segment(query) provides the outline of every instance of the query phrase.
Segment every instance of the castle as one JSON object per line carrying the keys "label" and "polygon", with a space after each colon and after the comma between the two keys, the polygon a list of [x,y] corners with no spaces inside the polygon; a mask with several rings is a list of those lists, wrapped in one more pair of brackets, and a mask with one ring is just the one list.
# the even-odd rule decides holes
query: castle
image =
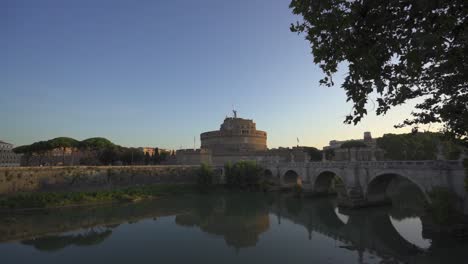
{"label": "castle", "polygon": [[[302,146],[298,146],[290,148],[284,148],[268,149],[267,144],[267,132],[256,129],[256,123],[249,119],[245,119],[237,117],[237,112],[233,111],[233,117],[226,117],[218,130],[201,133],[200,136],[201,145],[200,149],[181,149],[176,151],[176,163],[183,165],[195,165],[203,163],[217,166],[221,166],[229,162],[233,163],[238,161],[247,160],[262,162],[302,162],[310,160],[309,151],[311,148]],[[370,161],[383,159],[383,151],[376,146],[376,140],[372,137],[370,132],[365,132],[363,139],[343,141],[331,140],[329,146],[324,147],[322,160],[330,159],[336,161],[353,160]],[[343,144],[350,141],[361,142],[368,147],[364,148],[340,148]],[[325,157],[325,152],[333,150],[333,157]]]}
{"label": "castle", "polygon": [[177,150],[176,155],[177,163],[182,164],[196,164],[205,163],[215,165],[223,165],[229,162],[235,162],[243,160],[262,161],[290,161],[295,159],[302,161],[309,158],[304,147],[268,149],[267,144],[267,134],[265,131],[257,130],[256,125],[251,119],[245,119],[237,117],[237,112],[233,110],[233,117],[226,117],[218,130],[201,133],[200,136],[201,145],[200,149],[185,149]]}

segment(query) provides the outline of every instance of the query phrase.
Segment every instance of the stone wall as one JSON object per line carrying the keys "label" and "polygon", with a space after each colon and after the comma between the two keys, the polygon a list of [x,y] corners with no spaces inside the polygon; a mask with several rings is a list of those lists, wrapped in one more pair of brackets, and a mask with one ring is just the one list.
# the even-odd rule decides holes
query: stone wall
{"label": "stone wall", "polygon": [[21,192],[48,191],[77,191],[106,189],[117,187],[164,183],[185,184],[196,183],[198,166],[100,166],[90,167],[86,166],[68,167],[22,167],[0,168],[0,195]]}
{"label": "stone wall", "polygon": [[207,149],[182,149],[176,151],[176,160],[177,164],[184,165],[199,165],[203,163],[208,164],[212,164],[212,158],[211,151]]}

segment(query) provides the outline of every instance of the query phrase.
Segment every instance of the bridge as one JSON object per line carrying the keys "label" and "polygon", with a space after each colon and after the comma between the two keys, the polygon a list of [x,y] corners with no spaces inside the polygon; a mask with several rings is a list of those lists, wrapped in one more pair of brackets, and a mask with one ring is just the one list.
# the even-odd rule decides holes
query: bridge
{"label": "bridge", "polygon": [[468,215],[468,201],[464,185],[465,171],[461,161],[431,160],[427,161],[352,161],[336,162],[332,161],[312,162],[258,162],[265,169],[264,176],[275,181],[282,187],[290,187],[297,184],[301,184],[304,191],[314,194],[323,194],[329,192],[332,185],[338,194],[338,201],[340,206],[355,208],[375,204],[388,203],[390,199],[386,191],[388,186],[393,179],[399,177],[405,178],[419,187],[427,202],[431,202],[429,193],[436,188],[442,187],[454,192],[460,199],[460,209]]}

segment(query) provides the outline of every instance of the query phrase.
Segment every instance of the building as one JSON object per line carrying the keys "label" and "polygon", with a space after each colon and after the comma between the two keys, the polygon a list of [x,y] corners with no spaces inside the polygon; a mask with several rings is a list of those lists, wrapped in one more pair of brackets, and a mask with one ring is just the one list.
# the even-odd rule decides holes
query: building
{"label": "building", "polygon": [[[369,161],[380,160],[384,159],[384,151],[377,147],[376,139],[372,138],[371,132],[365,132],[362,139],[349,140],[341,141],[334,140],[330,141],[329,145],[323,148],[324,151],[331,150],[333,151],[332,160],[337,161]],[[348,142],[359,142],[363,143],[367,147],[355,148],[342,148],[342,145]]]}
{"label": "building", "polygon": [[150,154],[148,155],[151,156],[151,157],[155,155],[156,151],[155,152],[155,148],[149,147],[142,147],[138,148],[146,155],[146,154]]}
{"label": "building", "polygon": [[363,138],[361,139],[343,140],[345,141],[332,140],[329,142],[329,146],[325,146],[323,149],[325,150],[330,149],[337,149],[341,148],[342,144],[353,141],[361,142],[365,144],[370,147],[376,147],[376,139],[372,138],[371,132],[364,132]]}
{"label": "building", "polygon": [[238,118],[235,110],[233,117],[226,117],[221,125],[219,130],[201,133],[200,137],[201,143],[201,149],[185,149],[177,150],[176,155],[176,160],[178,164],[196,164],[205,163],[215,165],[223,165],[229,162],[233,163],[246,160],[262,162],[302,161],[310,159],[308,155],[305,147],[283,148],[273,149],[269,150],[267,146],[267,134],[265,131],[257,130],[256,125],[251,119]]}
{"label": "building", "polygon": [[13,147],[13,145],[9,143],[1,141],[0,142],[0,167],[5,167],[20,166],[21,156],[22,155],[17,154],[12,151]]}
{"label": "building", "polygon": [[209,149],[213,155],[220,155],[238,153],[245,153],[259,151],[267,151],[267,133],[256,129],[256,125],[253,120],[240,118],[237,117],[237,114],[234,110],[234,117],[226,117],[219,130],[201,133],[200,137],[202,149]]}

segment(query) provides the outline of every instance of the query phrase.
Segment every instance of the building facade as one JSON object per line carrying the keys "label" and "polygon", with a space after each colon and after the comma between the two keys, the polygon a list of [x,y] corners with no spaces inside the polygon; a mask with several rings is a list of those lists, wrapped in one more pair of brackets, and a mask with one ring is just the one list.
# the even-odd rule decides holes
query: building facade
{"label": "building facade", "polygon": [[[329,150],[333,151],[332,160],[335,161],[367,161],[384,160],[384,151],[377,147],[377,143],[376,139],[372,138],[371,132],[364,132],[363,139],[346,140],[344,141],[332,140],[329,142],[329,146],[324,147],[323,150],[325,151]],[[363,143],[367,147],[353,148],[342,148],[342,145],[348,142],[359,142]]]}
{"label": "building facade", "polygon": [[227,117],[221,125],[219,130],[202,133],[200,136],[201,144],[201,149],[208,149],[215,155],[220,155],[238,153],[240,154],[258,151],[267,151],[267,133],[256,129],[256,124],[250,119],[237,118],[237,114],[233,117]]}
{"label": "building facade", "polygon": [[5,167],[20,166],[21,156],[21,155],[14,153],[12,149],[13,149],[13,145],[9,143],[1,141],[0,142],[0,167]]}
{"label": "building facade", "polygon": [[245,119],[237,117],[237,113],[234,111],[234,117],[226,117],[219,130],[201,133],[200,137],[201,145],[201,149],[181,149],[176,152],[176,159],[178,164],[190,164],[194,165],[204,163],[220,166],[229,162],[234,163],[240,161],[275,162],[288,161],[302,161],[310,159],[304,147],[268,149],[267,144],[267,134],[265,131],[257,130],[256,125],[251,119]]}

